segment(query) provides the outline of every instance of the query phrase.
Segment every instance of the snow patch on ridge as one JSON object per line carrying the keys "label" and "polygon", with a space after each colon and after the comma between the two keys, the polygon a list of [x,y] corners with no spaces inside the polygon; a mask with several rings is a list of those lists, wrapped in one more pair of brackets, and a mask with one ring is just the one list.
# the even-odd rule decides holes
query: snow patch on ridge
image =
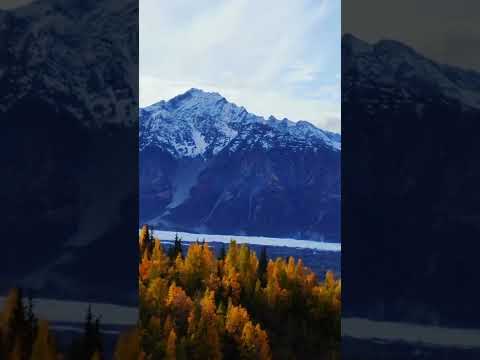
{"label": "snow patch on ridge", "polygon": [[192,128],[192,138],[194,143],[194,147],[192,148],[191,153],[193,155],[199,155],[204,153],[208,145],[205,140],[205,138],[196,128]]}

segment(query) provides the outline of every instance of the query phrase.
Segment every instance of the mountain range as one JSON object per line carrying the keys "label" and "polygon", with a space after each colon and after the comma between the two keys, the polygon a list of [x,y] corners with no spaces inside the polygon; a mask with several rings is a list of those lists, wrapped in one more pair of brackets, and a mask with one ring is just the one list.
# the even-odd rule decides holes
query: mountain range
{"label": "mountain range", "polygon": [[98,1],[82,0],[40,0],[13,10],[0,10],[0,38],[2,42],[0,53],[0,112],[12,111],[29,102],[41,103],[76,119],[89,127],[101,127],[109,124],[126,125],[136,124],[138,84],[138,33],[138,4],[133,0],[102,0]]}
{"label": "mountain range", "polygon": [[[480,213],[478,185],[480,181],[480,168],[475,154],[480,153],[478,134],[480,130],[480,76],[478,72],[438,63],[401,42],[387,39],[370,44],[351,35],[343,35],[342,45],[342,277],[348,284],[343,290],[342,312],[346,316],[361,316],[390,321],[419,322],[438,325],[467,326],[478,324],[478,303],[480,296],[472,287],[473,274],[477,274],[479,226]],[[460,299],[457,294],[468,294]]]}
{"label": "mountain range", "polygon": [[[138,224],[137,200],[138,178],[136,172],[138,162],[138,2],[130,0],[40,0],[12,10],[0,11],[0,123],[3,131],[0,146],[0,164],[2,168],[2,190],[0,210],[3,222],[0,235],[5,240],[2,246],[3,260],[0,266],[1,292],[15,285],[34,290],[35,296],[136,304],[137,300],[136,277],[137,260],[130,255],[135,252]],[[113,243],[116,255],[111,257]],[[105,267],[105,258],[111,266]]]}
{"label": "mountain range", "polygon": [[342,39],[342,136],[318,129],[309,123],[258,117],[214,94],[194,89],[173,99],[138,110],[138,2],[129,0],[68,1],[44,0],[10,11],[0,11],[0,39],[0,121],[2,128],[0,163],[2,168],[1,229],[3,259],[0,266],[1,291],[18,284],[33,288],[42,296],[136,303],[137,259],[131,255],[136,252],[138,231],[137,215],[137,165],[140,165],[140,222],[150,222],[160,229],[207,233],[261,235],[340,241],[340,207],[342,211],[342,277],[349,284],[343,288],[343,314],[391,320],[410,320],[436,324],[477,325],[480,296],[473,291],[479,251],[464,251],[475,248],[479,238],[480,168],[474,155],[480,152],[478,137],[480,130],[480,73],[437,63],[404,44],[388,39],[371,44],[346,34]]}
{"label": "mountain range", "polygon": [[294,122],[287,119],[279,120],[272,116],[266,119],[250,113],[244,108],[229,102],[219,94],[194,88],[168,101],[162,101],[140,109],[140,132],[139,139],[140,161],[140,222],[150,224],[162,229],[203,233],[234,234],[273,236],[332,241],[340,241],[340,166],[341,135],[319,129],[307,121]]}

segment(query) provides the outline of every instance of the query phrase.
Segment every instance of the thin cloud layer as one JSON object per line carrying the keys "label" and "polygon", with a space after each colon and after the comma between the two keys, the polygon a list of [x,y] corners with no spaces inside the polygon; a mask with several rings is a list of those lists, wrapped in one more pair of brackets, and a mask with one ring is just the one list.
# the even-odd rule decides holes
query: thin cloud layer
{"label": "thin cloud layer", "polygon": [[308,120],[323,128],[340,132],[340,0],[307,1],[267,0],[263,1],[243,0],[228,1],[212,0],[193,1],[179,0],[173,2],[150,0],[140,0],[140,105],[145,106],[160,100],[168,99],[193,87],[219,92],[229,100],[245,107],[250,111],[265,116],[273,115],[279,118],[287,117],[292,120]]}

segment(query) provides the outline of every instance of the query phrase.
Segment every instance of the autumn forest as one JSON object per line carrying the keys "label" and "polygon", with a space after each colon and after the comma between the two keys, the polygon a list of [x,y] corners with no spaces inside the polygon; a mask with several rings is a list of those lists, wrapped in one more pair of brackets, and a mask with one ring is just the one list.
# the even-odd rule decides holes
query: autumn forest
{"label": "autumn forest", "polygon": [[184,255],[182,250],[181,239],[177,238],[173,246],[163,247],[161,241],[153,237],[148,227],[144,226],[140,233],[139,243],[141,254],[139,271],[140,313],[139,323],[143,356],[147,359],[212,359],[261,359],[340,359],[341,281],[328,271],[323,282],[302,263],[302,259],[287,258],[268,259],[265,250],[259,256],[246,245],[239,245],[234,241],[217,257],[205,241],[191,244]]}
{"label": "autumn forest", "polygon": [[26,304],[20,289],[12,289],[0,314],[0,358],[11,360],[51,360],[55,359],[78,360],[103,360],[112,357],[116,360],[217,360],[224,359],[235,360],[340,359],[341,280],[335,278],[332,272],[327,272],[322,280],[299,260],[288,258],[269,259],[265,249],[258,255],[245,244],[239,245],[234,240],[216,256],[206,241],[193,243],[186,250],[178,236],[173,244],[163,246],[161,241],[153,236],[147,225],[140,230],[139,243],[140,255],[139,270],[139,318],[137,326],[119,336],[111,355],[104,349],[99,318],[94,318],[89,308],[87,309],[83,333],[66,348],[60,349],[47,321],[36,319],[32,300]]}

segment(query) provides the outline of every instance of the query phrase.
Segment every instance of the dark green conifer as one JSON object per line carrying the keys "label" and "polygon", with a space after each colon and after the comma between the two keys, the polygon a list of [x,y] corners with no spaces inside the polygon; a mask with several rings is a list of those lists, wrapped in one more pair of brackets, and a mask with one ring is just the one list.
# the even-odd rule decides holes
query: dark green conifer
{"label": "dark green conifer", "polygon": [[225,246],[223,243],[220,250],[219,259],[220,260],[224,260],[226,256],[226,251]]}
{"label": "dark green conifer", "polygon": [[265,275],[267,268],[268,262],[268,258],[266,248],[264,245],[261,250],[259,261],[258,272],[258,276],[260,280],[261,280],[263,285],[265,284]]}

